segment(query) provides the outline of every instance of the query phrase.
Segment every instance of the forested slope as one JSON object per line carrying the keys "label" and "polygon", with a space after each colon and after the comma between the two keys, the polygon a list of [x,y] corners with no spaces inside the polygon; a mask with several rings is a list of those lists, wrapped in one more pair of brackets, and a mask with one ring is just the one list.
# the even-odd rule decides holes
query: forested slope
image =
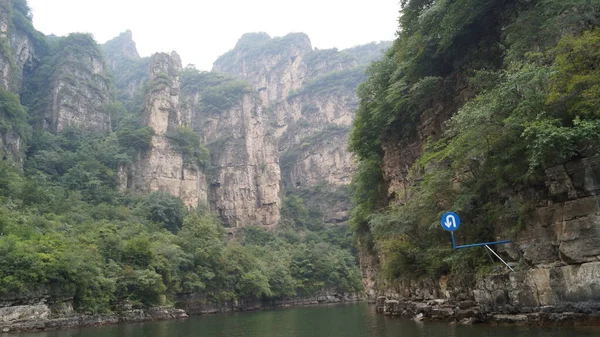
{"label": "forested slope", "polygon": [[[277,155],[268,162],[257,162],[265,148],[257,145],[259,136],[267,140],[261,105],[249,84],[226,75],[181,68],[175,53],[139,58],[129,32],[101,47],[89,34],[75,33],[64,37],[44,36],[32,27],[30,10],[24,0],[1,0],[0,19],[10,29],[2,35],[1,65],[3,81],[0,91],[0,243],[0,304],[8,313],[28,305],[40,305],[54,317],[60,314],[109,312],[126,308],[173,304],[191,295],[208,303],[235,303],[239,300],[266,301],[315,296],[326,293],[357,293],[361,290],[360,277],[350,235],[344,226],[325,226],[321,214],[310,213],[303,204],[281,204],[275,191],[276,202],[265,206],[250,197],[264,197],[266,187],[258,186],[267,167],[279,166]],[[187,199],[167,188],[173,179],[182,189],[198,187],[189,182],[189,172],[200,172],[201,181],[217,201],[205,198]],[[246,214],[267,207],[284,209],[281,224]],[[174,162],[143,164],[153,158],[164,158],[166,154],[182,163],[172,170]],[[248,177],[249,186],[240,186],[233,176]],[[226,198],[242,196],[249,207],[246,213],[239,201]],[[215,121],[222,124],[214,133],[209,127]],[[373,55],[357,49],[366,60]],[[15,44],[30,52],[19,54]],[[26,55],[27,59],[15,60],[15,55]],[[223,211],[225,207],[232,215],[228,219]],[[149,176],[139,178],[144,168]],[[269,184],[279,184],[279,175]],[[231,152],[241,157],[224,157]],[[273,225],[268,232],[262,226]]]}
{"label": "forested slope", "polygon": [[[516,244],[497,248],[519,270],[551,268],[595,261],[600,252],[592,247],[600,245],[600,230],[596,216],[597,208],[572,207],[597,193],[598,172],[595,158],[600,137],[600,2],[593,0],[559,1],[459,0],[455,1],[403,0],[399,21],[398,38],[383,60],[369,67],[369,78],[358,89],[360,103],[351,134],[350,148],[358,156],[359,167],[354,179],[354,205],[351,222],[361,245],[365,281],[374,293],[400,281],[431,279],[437,290],[446,288],[439,279],[459,281],[465,275],[489,275],[493,265],[486,254],[477,249],[452,250],[448,233],[440,229],[439,218],[444,211],[458,211],[464,224],[458,232],[459,243],[489,242],[499,239],[514,239]],[[573,288],[569,296],[555,292],[553,299],[564,299],[576,293]],[[550,276],[550,287],[561,277]],[[578,255],[572,251],[579,248],[587,253]],[[599,299],[582,293],[580,298]],[[580,216],[580,223],[568,222]]]}

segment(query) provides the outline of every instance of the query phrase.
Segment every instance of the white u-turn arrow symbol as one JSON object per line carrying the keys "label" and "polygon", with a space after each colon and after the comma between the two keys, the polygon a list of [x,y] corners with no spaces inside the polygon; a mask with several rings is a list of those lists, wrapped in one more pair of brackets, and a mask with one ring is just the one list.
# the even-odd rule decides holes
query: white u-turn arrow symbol
{"label": "white u-turn arrow symbol", "polygon": [[456,228],[456,220],[454,216],[455,215],[448,215],[444,224],[448,229],[452,228]]}

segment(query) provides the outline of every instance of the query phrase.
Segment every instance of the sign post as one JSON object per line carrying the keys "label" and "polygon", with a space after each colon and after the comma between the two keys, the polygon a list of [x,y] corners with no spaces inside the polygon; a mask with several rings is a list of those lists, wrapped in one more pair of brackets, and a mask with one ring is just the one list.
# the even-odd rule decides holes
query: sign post
{"label": "sign post", "polygon": [[456,241],[455,239],[454,232],[460,228],[461,222],[460,218],[457,213],[451,212],[447,212],[442,215],[440,222],[443,229],[451,233],[452,244],[454,249],[459,249],[475,247],[484,246],[490,251],[503,263],[512,271],[515,270],[507,264],[502,258],[489,247],[489,245],[505,244],[513,241],[509,240],[504,240],[492,242],[478,243],[474,244],[460,245],[456,245]]}

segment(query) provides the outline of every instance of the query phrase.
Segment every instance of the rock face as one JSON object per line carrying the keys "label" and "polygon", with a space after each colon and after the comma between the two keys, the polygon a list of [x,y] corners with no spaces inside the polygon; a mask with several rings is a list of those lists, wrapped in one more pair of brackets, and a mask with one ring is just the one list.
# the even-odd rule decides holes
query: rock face
{"label": "rock face", "polygon": [[307,69],[303,60],[305,55],[313,50],[308,36],[302,33],[290,34],[284,37],[273,39],[264,33],[250,33],[242,36],[239,40],[234,49],[220,57],[214,64],[213,71],[237,75],[249,81],[258,91],[264,103],[276,102],[286,98],[290,91],[299,89],[305,79]]}
{"label": "rock face", "polygon": [[[286,193],[298,188],[312,189],[324,183],[336,186],[349,185],[355,166],[353,159],[346,149],[347,139],[357,103],[355,92],[358,85],[364,78],[365,63],[378,57],[385,46],[374,44],[361,51],[362,55],[376,55],[371,58],[354,56],[359,51],[314,50],[306,34],[291,34],[273,39],[263,32],[243,35],[233,49],[215,61],[213,71],[227,73],[250,82],[265,107],[264,122],[276,140],[283,185]],[[348,203],[340,203],[338,207],[327,207],[326,219],[338,219],[341,213],[347,213]]]}
{"label": "rock face", "polygon": [[196,207],[201,203],[206,203],[207,197],[207,187],[204,173],[194,163],[187,163],[182,153],[176,151],[166,133],[176,131],[178,126],[183,126],[188,118],[182,114],[179,102],[180,87],[179,76],[182,68],[180,57],[174,52],[170,54],[160,53],[153,55],[150,70],[150,85],[145,98],[143,113],[144,122],[154,130],[155,134],[152,140],[152,149],[139,154],[136,162],[130,167],[121,168],[120,176],[120,187],[129,188],[137,192],[146,193],[157,191],[162,191],[181,198],[187,206]]}
{"label": "rock face", "polygon": [[0,160],[9,160],[16,163],[22,165],[23,161],[24,145],[22,140],[20,136],[13,130],[0,130]]}
{"label": "rock face", "polygon": [[218,303],[214,303],[199,295],[181,296],[178,301],[177,306],[184,308],[187,313],[196,315],[201,314],[208,314],[228,312],[249,311],[267,309],[323,304],[342,303],[348,303],[361,301],[362,297],[358,294],[350,293],[340,293],[324,292],[315,296],[264,301],[253,299],[242,299]]}
{"label": "rock face", "polygon": [[[273,228],[279,221],[279,210],[280,206],[279,191],[280,174],[274,137],[268,131],[265,114],[259,98],[248,88],[247,84],[221,75],[206,73],[197,73],[186,82],[182,92],[183,101],[188,110],[193,130],[199,133],[212,154],[210,167],[208,171],[209,195],[210,208],[218,213],[229,227],[242,227],[248,225],[255,225]],[[207,81],[213,85],[200,84]]]}
{"label": "rock face", "polygon": [[[481,276],[470,275],[464,284],[452,284],[442,278],[438,282],[424,281],[383,286],[377,283],[378,259],[363,247],[361,253],[361,265],[367,293],[373,300],[378,293],[388,299],[413,302],[412,306],[440,298],[454,306],[461,301],[475,301],[477,314],[468,316],[500,323],[539,323],[563,320],[580,322],[600,317],[600,205],[600,157],[594,156],[575,160],[546,170],[546,192],[540,194],[548,196],[529,215],[526,226],[520,230],[511,244],[498,246],[497,249],[510,264],[521,261],[520,270],[514,272],[504,271]],[[386,169],[418,157],[420,153],[419,143],[415,142],[402,148],[387,144],[386,161],[383,172],[389,182],[390,192],[400,204],[404,196],[402,192],[407,184],[401,170],[390,171]],[[496,230],[497,237],[509,237],[506,229],[499,226]],[[460,320],[459,311],[452,309],[445,317]],[[406,309],[389,309],[395,314],[402,314]],[[409,315],[419,314],[418,310],[408,310]]]}
{"label": "rock face", "polygon": [[[15,12],[12,0],[0,0],[0,42],[3,46],[3,50],[0,54],[0,90],[9,91],[19,95],[21,88],[24,69],[28,67],[33,63],[35,56],[35,48],[30,36],[24,31],[22,27],[14,24],[14,16],[23,14]],[[18,132],[13,128],[0,128],[0,160],[7,159],[22,165],[24,154],[24,144]]]}
{"label": "rock face", "polygon": [[50,329],[83,327],[88,326],[96,326],[121,323],[128,323],[175,319],[180,319],[189,318],[184,310],[171,307],[152,307],[144,309],[140,309],[124,308],[118,312],[107,314],[79,314],[74,312],[73,308],[72,297],[60,303],[47,303],[46,298],[40,298],[38,299],[32,299],[31,303],[22,305],[0,306],[0,331],[4,332],[31,331],[36,331]]}
{"label": "rock face", "polygon": [[62,44],[57,56],[60,62],[56,64],[50,79],[49,105],[45,108],[43,126],[52,132],[60,132],[70,126],[94,132],[110,132],[111,121],[107,106],[110,102],[109,81],[109,74],[100,51],[92,37],[84,34],[71,34]]}
{"label": "rock face", "polygon": [[134,111],[143,103],[143,88],[148,80],[148,69],[150,65],[150,57],[141,58],[138,52],[134,41],[132,32],[128,30],[115,38],[108,41],[101,46],[108,66],[115,76],[115,84],[118,90],[118,98],[129,110]]}
{"label": "rock face", "polygon": [[141,58],[137,50],[136,44],[133,39],[133,34],[131,30],[127,30],[119,35],[119,36],[106,42],[102,47],[107,61],[107,65],[114,71],[118,68],[118,63],[120,58],[133,59],[133,60]]}
{"label": "rock face", "polygon": [[[184,69],[180,80],[181,64],[177,57],[158,54],[151,59],[147,93],[143,102],[145,123],[156,131],[152,150],[140,154],[134,166],[121,168],[120,186],[140,192],[163,191],[183,198],[186,205],[193,206],[204,203],[219,214],[228,227],[254,225],[273,228],[280,222],[282,180],[286,187],[312,188],[326,183],[339,189],[349,184],[354,167],[353,159],[346,150],[346,143],[356,104],[355,89],[364,76],[364,64],[359,67],[357,63],[376,58],[382,45],[374,45],[347,53],[334,50],[314,51],[306,34],[292,34],[276,39],[260,33],[244,35],[234,49],[216,60],[213,73],[201,73],[191,68]],[[103,45],[103,50],[113,71],[117,72],[116,83],[123,95],[120,99],[127,104],[135,101],[146,78],[136,72],[142,66],[129,31]],[[180,126],[190,126],[211,153],[210,162],[202,169],[188,164],[170,145],[166,135]],[[347,199],[323,207],[327,221],[333,223],[344,222],[348,219],[349,203]]]}
{"label": "rock face", "polygon": [[15,24],[13,17],[24,14],[18,12],[14,9],[12,0],[0,0],[0,41],[6,44],[6,48],[0,54],[0,87],[12,91],[16,93],[20,92],[24,68],[34,60],[35,54],[35,48],[30,36],[21,26]]}

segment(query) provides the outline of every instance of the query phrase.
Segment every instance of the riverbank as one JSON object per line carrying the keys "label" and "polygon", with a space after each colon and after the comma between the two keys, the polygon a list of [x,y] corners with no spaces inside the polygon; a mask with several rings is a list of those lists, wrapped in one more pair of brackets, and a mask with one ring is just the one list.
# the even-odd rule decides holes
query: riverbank
{"label": "riverbank", "polygon": [[566,304],[558,306],[522,307],[508,305],[492,308],[483,306],[472,300],[452,301],[445,299],[437,299],[425,301],[412,301],[404,299],[390,299],[384,296],[379,296],[375,302],[377,312],[389,316],[396,316],[409,317],[418,321],[427,320],[444,320],[464,324],[501,324],[547,326],[560,325],[600,325],[600,303],[582,303]]}
{"label": "riverbank", "polygon": [[187,314],[184,310],[171,307],[155,307],[143,309],[133,309],[107,314],[77,314],[73,313],[64,315],[53,315],[49,309],[49,307],[42,304],[33,306],[18,306],[6,308],[0,308],[0,331],[5,333],[10,332],[38,331],[54,329],[60,329],[107,325],[125,323],[135,323],[152,321],[189,318]]}
{"label": "riverbank", "polygon": [[325,304],[346,303],[358,302],[364,300],[359,294],[341,293],[325,293],[316,296],[280,299],[268,300],[243,299],[218,303],[212,302],[201,296],[192,295],[181,297],[176,306],[183,309],[190,315],[196,315],[245,311],[252,311],[268,309],[296,307]]}
{"label": "riverbank", "polygon": [[155,321],[185,319],[192,315],[198,315],[231,312],[250,311],[279,308],[284,308],[326,304],[359,302],[363,299],[357,294],[330,293],[311,297],[282,299],[265,301],[249,299],[243,299],[218,303],[212,302],[203,297],[191,295],[181,296],[175,307],[169,306],[153,307],[141,309],[126,307],[117,312],[105,314],[84,314],[74,312],[71,301],[48,303],[47,299],[20,305],[10,305],[10,302],[0,301],[4,306],[0,306],[0,331],[5,333],[14,332],[42,331],[46,330],[75,328]]}

